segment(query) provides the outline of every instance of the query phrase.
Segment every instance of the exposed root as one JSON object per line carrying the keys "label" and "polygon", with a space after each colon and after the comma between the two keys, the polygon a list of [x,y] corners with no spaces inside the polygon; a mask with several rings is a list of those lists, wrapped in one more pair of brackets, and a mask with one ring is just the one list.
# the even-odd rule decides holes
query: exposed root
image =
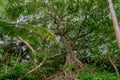
{"label": "exposed root", "polygon": [[83,71],[88,69],[87,65],[83,64],[75,55],[76,54],[68,54],[66,57],[66,65],[69,69],[70,67],[70,66],[73,62],[75,65],[75,69],[80,70],[78,71]]}
{"label": "exposed root", "polygon": [[74,54],[70,55],[72,54],[68,54],[66,57],[66,69],[63,71],[59,71],[54,74],[51,76],[45,79],[48,80],[80,80],[76,78],[78,77],[77,76],[76,77],[77,73],[71,69],[70,65],[73,63],[75,64],[75,70],[80,71],[88,70],[89,68],[88,69],[87,65],[85,65],[80,61],[79,60]]}
{"label": "exposed root", "polygon": [[[78,80],[76,76],[76,73],[71,70],[67,69],[65,71],[61,71],[60,73],[60,71],[51,76],[46,79],[47,80],[57,80],[55,79],[62,80]],[[69,74],[70,73],[72,74]]]}

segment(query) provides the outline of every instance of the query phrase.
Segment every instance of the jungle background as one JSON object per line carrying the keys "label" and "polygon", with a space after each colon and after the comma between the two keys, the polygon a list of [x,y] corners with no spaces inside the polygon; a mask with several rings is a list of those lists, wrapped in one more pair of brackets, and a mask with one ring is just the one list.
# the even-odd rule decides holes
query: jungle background
{"label": "jungle background", "polygon": [[[113,25],[112,19],[110,13],[109,2],[106,0],[0,0],[0,80],[120,80],[119,76],[120,68],[120,52],[114,30]],[[120,25],[120,0],[113,0],[112,3],[117,17],[118,25]]]}

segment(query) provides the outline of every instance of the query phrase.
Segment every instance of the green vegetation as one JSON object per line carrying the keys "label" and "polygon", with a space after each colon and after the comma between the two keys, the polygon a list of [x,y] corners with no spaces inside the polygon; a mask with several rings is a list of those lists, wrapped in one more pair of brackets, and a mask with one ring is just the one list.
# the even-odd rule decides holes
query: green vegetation
{"label": "green vegetation", "polygon": [[109,73],[107,72],[95,75],[94,75],[89,72],[83,72],[79,74],[78,77],[80,80],[115,80],[120,80],[120,79],[117,79],[119,78],[115,75],[117,74],[111,73]]}
{"label": "green vegetation", "polygon": [[90,66],[88,67],[92,68],[93,71],[92,72],[88,71],[83,71],[85,72],[78,73],[78,78],[81,80],[120,80],[114,72],[110,72],[105,70],[105,69],[94,66]]}
{"label": "green vegetation", "polygon": [[[112,7],[110,8],[110,0],[52,0],[0,0],[0,80],[120,80],[119,76],[120,68],[120,50],[118,46],[120,46],[119,41],[119,34],[120,34],[118,25],[117,28],[115,22],[115,16],[111,17],[110,9],[111,11]],[[118,21],[116,21],[120,26],[120,18],[119,20],[120,12],[120,0],[115,0],[112,2],[115,12]],[[119,30],[116,32],[114,31]]]}

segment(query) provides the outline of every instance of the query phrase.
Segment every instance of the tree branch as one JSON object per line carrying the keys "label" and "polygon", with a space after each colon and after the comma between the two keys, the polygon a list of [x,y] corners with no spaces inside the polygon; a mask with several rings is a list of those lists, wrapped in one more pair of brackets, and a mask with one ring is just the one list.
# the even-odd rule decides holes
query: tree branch
{"label": "tree branch", "polygon": [[[18,35],[18,39],[22,41],[31,51],[33,54],[35,51],[30,44],[19,36]],[[36,56],[33,61],[34,61],[34,65],[36,65],[37,61]]]}
{"label": "tree branch", "polygon": [[35,51],[30,44],[19,36],[18,35],[18,39],[22,41],[32,52],[33,54]]}
{"label": "tree branch", "polygon": [[41,67],[45,62],[45,61],[56,58],[57,57],[61,55],[61,53],[60,53],[58,54],[57,54],[47,59],[48,58],[44,58],[41,63],[29,71],[24,75],[22,77],[18,78],[18,80],[22,80],[30,74],[31,74]]}
{"label": "tree branch", "polygon": [[93,32],[95,30],[92,30],[84,34],[80,35],[78,35],[78,36],[73,38],[72,41],[73,39],[72,44],[73,45],[75,43],[77,39],[82,38]]}
{"label": "tree branch", "polygon": [[46,60],[46,58],[44,58],[42,62],[34,68],[26,73],[25,75],[19,78],[18,79],[18,80],[22,80],[27,76],[32,73],[38,69],[43,65]]}
{"label": "tree branch", "polygon": [[74,51],[75,50],[79,50],[89,48],[88,46],[81,46],[73,47],[72,45]]}
{"label": "tree branch", "polygon": [[109,52],[108,57],[109,61],[110,61],[114,69],[115,70],[118,77],[120,76],[117,68],[115,64],[112,60],[110,56],[111,54]]}

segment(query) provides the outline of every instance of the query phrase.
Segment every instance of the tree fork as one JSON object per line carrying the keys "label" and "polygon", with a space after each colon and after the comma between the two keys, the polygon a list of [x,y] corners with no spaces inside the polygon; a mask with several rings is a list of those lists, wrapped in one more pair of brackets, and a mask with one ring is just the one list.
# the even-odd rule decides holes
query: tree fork
{"label": "tree fork", "polygon": [[[65,32],[61,32],[60,25],[61,24],[61,18],[59,22],[58,19],[56,19],[57,18],[52,16],[53,19],[54,19],[54,21],[56,21],[56,22],[54,22],[56,24],[56,28],[58,30],[58,33],[60,36],[61,37],[61,40],[65,47],[67,52],[68,52],[67,56],[66,56],[66,64],[68,68],[70,68],[70,65],[72,63],[72,61],[75,63],[76,63],[77,66],[82,70],[84,70],[85,67],[84,67],[84,64],[82,64],[82,62],[75,55],[74,53],[71,44],[68,43],[67,40],[65,39],[65,35],[64,35],[67,32],[67,30]],[[65,16],[64,17],[62,17],[63,20]],[[57,21],[56,21],[57,20]],[[56,23],[57,22],[57,23]]]}
{"label": "tree fork", "polygon": [[75,62],[79,69],[80,68],[82,70],[84,70],[85,67],[83,66],[85,66],[75,55],[70,44],[68,43],[67,42],[67,41],[64,36],[61,36],[61,39],[63,43],[64,44],[66,49],[68,53],[68,55],[66,57],[66,63],[69,68],[70,66],[70,64],[72,61]]}

